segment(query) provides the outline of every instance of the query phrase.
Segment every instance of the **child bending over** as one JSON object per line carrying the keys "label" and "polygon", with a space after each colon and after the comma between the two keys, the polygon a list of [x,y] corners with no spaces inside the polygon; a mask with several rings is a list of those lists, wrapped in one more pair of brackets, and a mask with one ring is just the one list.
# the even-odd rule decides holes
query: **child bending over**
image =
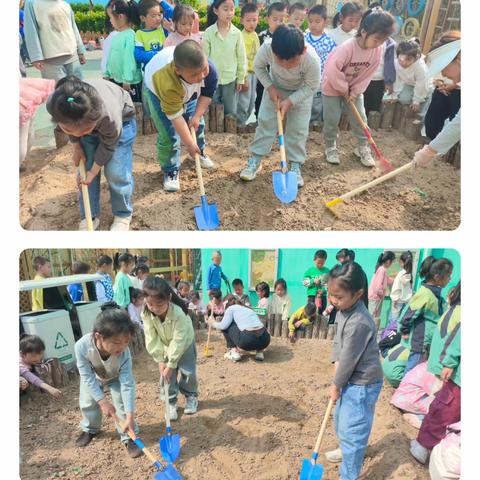
{"label": "child bending over", "polygon": [[294,343],[296,339],[296,330],[303,330],[306,326],[311,324],[317,312],[316,304],[312,303],[307,303],[305,306],[301,307],[293,313],[290,317],[288,321],[289,337],[291,343]]}

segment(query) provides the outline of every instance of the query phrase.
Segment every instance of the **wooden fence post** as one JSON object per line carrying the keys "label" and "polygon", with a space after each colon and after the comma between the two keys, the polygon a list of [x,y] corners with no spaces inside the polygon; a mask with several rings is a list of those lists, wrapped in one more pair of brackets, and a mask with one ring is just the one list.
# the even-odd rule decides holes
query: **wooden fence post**
{"label": "wooden fence post", "polygon": [[274,327],[273,336],[276,337],[281,337],[282,331],[282,315],[280,314],[276,314],[274,320]]}
{"label": "wooden fence post", "polygon": [[282,320],[281,334],[283,338],[288,338],[289,331],[288,326],[288,321],[286,320]]}
{"label": "wooden fence post", "polygon": [[224,106],[221,104],[216,104],[215,106],[216,122],[216,130],[218,133],[222,133],[225,131],[224,118]]}
{"label": "wooden fence post", "polygon": [[320,339],[325,339],[327,338],[328,326],[328,317],[326,316],[321,316],[320,319],[321,324],[320,325]]}
{"label": "wooden fence post", "polygon": [[396,105],[396,103],[385,103],[384,102],[382,111],[381,128],[388,129],[388,128],[392,128],[393,119]]}
{"label": "wooden fence post", "polygon": [[374,129],[377,130],[380,128],[381,118],[381,113],[377,111],[370,111],[368,117],[368,125],[370,129]]}

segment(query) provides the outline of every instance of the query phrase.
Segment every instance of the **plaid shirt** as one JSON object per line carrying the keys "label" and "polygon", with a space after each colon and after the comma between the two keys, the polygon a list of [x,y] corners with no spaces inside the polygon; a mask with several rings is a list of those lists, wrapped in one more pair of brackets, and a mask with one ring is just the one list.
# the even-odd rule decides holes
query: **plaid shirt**
{"label": "plaid shirt", "polygon": [[305,41],[311,45],[315,50],[320,59],[320,72],[323,76],[324,65],[327,58],[329,54],[336,46],[335,42],[328,34],[324,33],[318,38],[316,40],[310,31],[305,34]]}

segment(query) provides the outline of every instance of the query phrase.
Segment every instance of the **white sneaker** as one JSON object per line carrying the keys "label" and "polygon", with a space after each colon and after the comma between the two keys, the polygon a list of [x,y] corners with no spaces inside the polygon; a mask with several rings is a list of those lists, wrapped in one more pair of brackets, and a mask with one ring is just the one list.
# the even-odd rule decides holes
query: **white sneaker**
{"label": "white sneaker", "polygon": [[249,181],[253,180],[256,176],[261,170],[261,161],[254,157],[252,157],[248,159],[247,167],[240,172],[240,177],[242,180]]}
{"label": "white sneaker", "polygon": [[224,358],[237,362],[241,360],[241,356],[240,353],[233,349],[230,349],[224,356]]}
{"label": "white sneaker", "polygon": [[128,231],[130,226],[131,219],[132,217],[131,216],[123,218],[123,217],[114,216],[114,219],[112,224],[110,228],[110,231]]}
{"label": "white sneaker", "polygon": [[164,180],[163,184],[165,191],[170,192],[176,192],[180,190],[179,177],[179,172],[180,171],[177,170],[166,173],[164,173]]}
{"label": "white sneaker", "polygon": [[[81,231],[87,231],[87,220],[85,219],[83,219],[79,224],[78,230]],[[98,218],[93,218],[93,228],[95,231],[99,227],[100,221]]]}
{"label": "white sneaker", "polygon": [[420,444],[419,444],[417,440],[412,440],[410,444],[410,451],[412,455],[416,460],[422,464],[426,464],[429,454],[429,450],[424,447]]}
{"label": "white sneaker", "polygon": [[257,361],[264,361],[264,353],[262,352],[256,352],[255,359]]}
{"label": "white sneaker", "polygon": [[338,449],[331,451],[325,452],[325,457],[328,462],[333,463],[341,463],[343,458],[341,449],[339,447]]}
{"label": "white sneaker", "polygon": [[[214,163],[213,162],[208,155],[200,155],[199,158],[201,167],[205,169],[210,169],[214,167]],[[194,161],[196,160],[189,155],[190,160]]]}
{"label": "white sneaker", "polygon": [[186,397],[186,405],[184,411],[184,413],[189,415],[194,414],[197,412],[198,408],[198,399],[193,396],[189,396],[191,397]]}
{"label": "white sneaker", "polygon": [[169,416],[171,421],[174,421],[178,419],[177,403],[173,404],[169,404]]}
{"label": "white sneaker", "polygon": [[298,187],[300,187],[304,186],[304,181],[301,172],[301,166],[299,163],[295,162],[291,162],[290,170],[293,172],[295,172],[297,175],[297,183]]}
{"label": "white sneaker", "polygon": [[326,161],[331,164],[336,164],[336,165],[340,164],[337,147],[335,146],[331,147],[327,147],[325,151]]}
{"label": "white sneaker", "polygon": [[374,167],[375,165],[375,161],[372,156],[371,151],[368,145],[363,145],[363,146],[355,148],[354,153],[356,156],[360,158],[361,163],[365,166],[370,167]]}

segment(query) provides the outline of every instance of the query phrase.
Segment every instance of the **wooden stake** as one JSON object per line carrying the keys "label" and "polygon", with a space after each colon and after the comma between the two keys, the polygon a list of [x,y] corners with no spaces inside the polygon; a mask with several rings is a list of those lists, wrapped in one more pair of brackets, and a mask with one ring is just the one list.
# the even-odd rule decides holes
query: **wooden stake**
{"label": "wooden stake", "polygon": [[319,338],[321,339],[325,339],[327,338],[328,328],[328,317],[324,316],[321,316],[320,319],[320,334]]}
{"label": "wooden stake", "polygon": [[221,104],[216,104],[215,108],[216,118],[216,130],[218,133],[222,133],[225,131],[224,118],[224,106]]}
{"label": "wooden stake", "polygon": [[404,134],[407,139],[415,141],[419,141],[421,137],[421,131],[423,127],[423,123],[421,120],[415,119],[413,121],[409,121],[406,123],[405,130]]}
{"label": "wooden stake", "polygon": [[370,111],[368,117],[368,125],[370,129],[374,129],[377,130],[380,128],[381,120],[381,113],[377,111]]}
{"label": "wooden stake", "polygon": [[284,321],[282,321],[281,334],[282,337],[284,338],[288,338],[288,332],[289,334],[288,325],[288,321],[286,320]]}
{"label": "wooden stake", "polygon": [[236,118],[233,114],[229,114],[225,116],[225,130],[227,133],[231,133],[236,134],[237,132],[237,120]]}
{"label": "wooden stake", "polygon": [[321,338],[320,337],[320,327],[321,319],[319,315],[316,315],[314,319],[313,333],[312,338],[317,339]]}
{"label": "wooden stake", "polygon": [[282,316],[281,314],[277,314],[276,316],[275,314],[274,325],[274,331],[273,336],[276,337],[281,337],[282,329]]}
{"label": "wooden stake", "polygon": [[209,128],[210,132],[215,132],[217,131],[216,122],[216,108],[215,104],[210,104],[209,111]]}
{"label": "wooden stake", "polygon": [[384,103],[383,106],[381,124],[381,128],[388,129],[388,128],[392,128],[393,119],[396,105],[395,103]]}
{"label": "wooden stake", "polygon": [[313,323],[310,323],[312,324],[306,326],[305,333],[305,338],[310,339],[312,338],[313,330]]}
{"label": "wooden stake", "polygon": [[205,125],[204,131],[207,133],[210,131],[210,123],[209,125],[210,119],[210,106],[205,112],[203,116]]}

